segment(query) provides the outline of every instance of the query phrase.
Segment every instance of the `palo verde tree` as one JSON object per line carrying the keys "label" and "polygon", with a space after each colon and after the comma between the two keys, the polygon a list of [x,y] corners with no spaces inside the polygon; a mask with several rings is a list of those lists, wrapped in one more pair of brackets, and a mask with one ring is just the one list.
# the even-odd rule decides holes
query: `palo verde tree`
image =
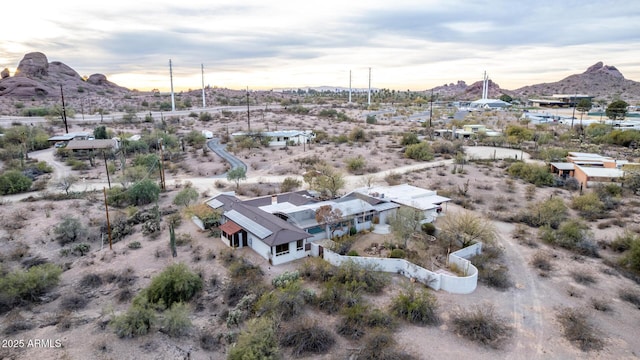
{"label": "palo verde tree", "polygon": [[451,244],[456,243],[460,248],[464,248],[478,242],[491,243],[496,239],[497,233],[495,228],[492,222],[472,212],[466,211],[462,211],[457,213],[449,214],[443,220],[440,233],[442,234],[441,236]]}
{"label": "palo verde tree", "polygon": [[408,239],[420,229],[419,227],[420,223],[424,218],[424,214],[419,210],[407,207],[402,207],[396,211],[396,214],[390,220],[391,229],[398,238],[403,241],[405,249],[407,247]]}
{"label": "palo verde tree", "polygon": [[325,196],[335,198],[340,190],[344,187],[345,183],[343,175],[330,165],[323,164],[319,164],[312,169],[306,172],[303,176],[304,181],[308,183],[311,189],[319,191]]}
{"label": "palo verde tree", "polygon": [[622,100],[615,100],[608,105],[605,112],[606,116],[613,120],[623,120],[627,114],[627,109],[629,104]]}
{"label": "palo verde tree", "polygon": [[576,110],[580,112],[581,116],[580,120],[582,123],[582,118],[584,114],[590,110],[592,106],[592,101],[588,98],[583,98],[578,102],[576,106]]}
{"label": "palo verde tree", "polygon": [[236,189],[239,189],[239,185],[240,181],[245,180],[247,179],[246,172],[246,170],[242,167],[236,167],[227,172],[227,180],[230,181],[234,182],[236,185]]}

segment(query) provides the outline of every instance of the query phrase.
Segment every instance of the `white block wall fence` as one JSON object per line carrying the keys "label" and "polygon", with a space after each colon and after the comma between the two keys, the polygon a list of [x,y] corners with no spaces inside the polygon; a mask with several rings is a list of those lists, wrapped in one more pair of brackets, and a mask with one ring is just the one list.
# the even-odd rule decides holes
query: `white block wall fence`
{"label": "white block wall fence", "polygon": [[316,257],[322,255],[323,259],[335,266],[338,266],[347,261],[351,261],[363,267],[371,267],[379,271],[399,274],[428,286],[435,290],[442,290],[456,294],[468,294],[473,292],[477,288],[478,272],[476,267],[467,259],[482,252],[482,243],[478,243],[452,253],[449,256],[449,263],[454,265],[466,275],[460,276],[456,276],[443,273],[438,273],[430,271],[408,261],[403,259],[348,256],[340,255],[325,248],[320,251],[320,245],[313,243],[311,245],[311,255]]}

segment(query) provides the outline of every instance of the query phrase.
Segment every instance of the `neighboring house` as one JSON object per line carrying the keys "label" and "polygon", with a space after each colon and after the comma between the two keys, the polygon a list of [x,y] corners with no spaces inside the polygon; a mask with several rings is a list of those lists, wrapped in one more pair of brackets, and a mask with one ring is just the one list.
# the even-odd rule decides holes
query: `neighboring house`
{"label": "neighboring house", "polygon": [[68,142],[66,149],[67,149],[75,153],[85,153],[96,150],[107,150],[114,151],[119,149],[119,143],[117,139],[110,139],[88,140],[77,140],[75,139]]}
{"label": "neighboring house", "polygon": [[484,98],[486,99],[481,99],[471,102],[467,110],[471,111],[484,110],[500,110],[512,106],[510,103],[497,99],[490,99]]}
{"label": "neighboring house", "polygon": [[528,99],[528,101],[532,106],[537,107],[574,107],[580,100],[585,99],[591,100],[595,97],[593,96],[582,94],[555,94],[550,97],[535,99]]}
{"label": "neighboring house", "polygon": [[269,138],[269,146],[280,146],[297,145],[308,144],[317,135],[311,130],[284,130],[280,131],[271,131],[251,133],[243,132],[237,132],[230,135],[234,138],[244,136],[253,136],[258,135],[261,137]]}
{"label": "neighboring house", "polygon": [[567,158],[567,162],[554,162],[550,163],[550,169],[553,174],[563,178],[573,177],[580,183],[582,187],[587,188],[597,183],[621,183],[622,179],[624,175],[623,166],[629,163],[625,160],[617,160],[613,158],[593,153],[573,152],[569,152]]}
{"label": "neighboring house", "polygon": [[[377,186],[360,188],[353,191],[358,193],[377,199],[390,201],[399,205],[413,208],[422,212],[424,216],[422,223],[433,222],[443,214],[443,204],[445,205],[452,199],[437,195],[436,191],[429,190],[406,184],[391,186]],[[386,223],[381,219],[380,223]]]}
{"label": "neighboring house", "polygon": [[93,137],[93,134],[85,132],[71,132],[73,133],[68,133],[66,134],[53,136],[48,139],[49,142],[58,143],[58,142],[62,142],[66,143],[72,140],[87,140]]}
{"label": "neighboring house", "polygon": [[474,124],[472,125],[463,125],[463,129],[456,129],[455,127],[452,129],[438,129],[434,130],[434,136],[441,137],[445,137],[455,139],[468,139],[478,135],[482,134],[489,137],[495,137],[503,135],[501,132],[486,128],[486,125]]}

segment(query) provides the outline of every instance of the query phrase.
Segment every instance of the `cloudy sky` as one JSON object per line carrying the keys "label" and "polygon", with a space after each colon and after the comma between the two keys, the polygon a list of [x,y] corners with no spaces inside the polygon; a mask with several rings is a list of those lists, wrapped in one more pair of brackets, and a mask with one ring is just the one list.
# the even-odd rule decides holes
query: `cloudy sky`
{"label": "cloudy sky", "polygon": [[217,87],[263,89],[328,85],[348,87],[350,70],[354,87],[368,87],[368,68],[372,67],[372,86],[378,88],[422,90],[459,80],[471,83],[481,80],[484,71],[503,88],[512,89],[536,83],[556,81],[582,71],[599,61],[615,66],[629,79],[640,81],[640,1],[595,1],[407,0],[326,0],[322,1],[256,0],[161,0],[61,1],[33,2],[13,1],[3,5],[3,34],[0,40],[0,68],[8,67],[12,74],[23,55],[34,50],[45,53],[50,61],[60,61],[75,69],[81,76],[101,73],[120,85],[139,90],[169,89],[168,61],[172,60],[176,90],[201,87],[201,63],[204,67],[205,84]]}

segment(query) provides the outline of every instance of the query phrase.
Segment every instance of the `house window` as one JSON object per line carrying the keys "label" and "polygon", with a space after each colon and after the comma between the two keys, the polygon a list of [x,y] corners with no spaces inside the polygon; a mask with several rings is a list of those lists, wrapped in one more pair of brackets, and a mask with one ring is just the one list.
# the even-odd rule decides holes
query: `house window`
{"label": "house window", "polygon": [[301,240],[297,240],[296,244],[297,250],[298,251],[302,251],[303,249],[304,244],[302,243],[305,241]]}
{"label": "house window", "polygon": [[276,256],[279,256],[284,255],[289,253],[289,245],[287,242],[286,244],[276,245]]}
{"label": "house window", "polygon": [[366,214],[364,218],[365,222],[372,221],[373,219],[373,213]]}
{"label": "house window", "polygon": [[316,234],[321,233],[326,230],[324,228],[320,226],[315,226],[317,227],[313,227],[306,230],[308,234]]}

